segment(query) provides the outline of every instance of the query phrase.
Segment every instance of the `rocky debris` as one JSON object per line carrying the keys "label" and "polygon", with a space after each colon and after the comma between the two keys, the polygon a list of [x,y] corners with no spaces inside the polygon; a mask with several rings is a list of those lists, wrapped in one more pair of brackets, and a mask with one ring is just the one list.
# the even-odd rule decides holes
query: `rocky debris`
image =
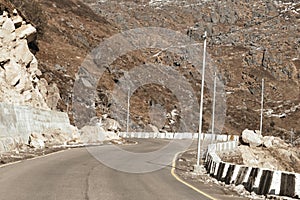
{"label": "rocky debris", "polygon": [[28,145],[33,148],[38,149],[48,148],[52,146],[62,144],[66,144],[73,141],[73,137],[72,134],[68,133],[65,133],[58,129],[57,130],[49,129],[47,130],[46,130],[41,133],[33,133],[29,136]]}
{"label": "rocky debris", "polygon": [[256,133],[260,131],[254,131],[246,129],[242,133],[242,141],[247,144],[248,144],[252,147],[256,147],[261,145],[262,143],[262,138],[263,138],[260,133]]}
{"label": "rocky debris", "polygon": [[[299,147],[291,145],[286,143],[281,139],[277,137],[271,136],[260,137],[261,142],[259,147],[254,145],[249,145],[251,146],[241,144],[236,150],[232,151],[222,152],[217,153],[223,161],[253,167],[267,168],[273,170],[277,170],[293,172],[300,173],[300,156]],[[256,134],[252,131],[250,131],[251,134]]]}
{"label": "rocky debris", "polygon": [[120,131],[121,129],[121,127],[119,123],[115,120],[111,118],[110,119],[107,115],[103,115],[100,117],[95,117],[91,118],[89,124],[88,122],[88,126],[95,126],[102,127],[100,128],[104,131],[110,132],[111,131],[116,133]]}
{"label": "rocky debris", "polygon": [[41,133],[32,133],[29,137],[28,144],[30,148],[38,149],[49,148],[59,146],[63,146],[67,147],[68,145],[71,146],[83,144],[84,145],[88,144],[101,143],[105,141],[112,141],[117,144],[117,143],[124,144],[120,139],[115,132],[111,132],[105,131],[102,127],[98,126],[85,126],[78,131],[74,131],[72,134],[63,132],[58,129],[50,129],[46,130]]}
{"label": "rocky debris", "polygon": [[79,137],[75,139],[80,143],[94,143],[106,141],[111,140],[116,140],[120,139],[115,132],[107,131],[105,131],[102,127],[98,126],[84,126],[84,127],[80,129],[79,133],[80,133]]}
{"label": "rocky debris", "polygon": [[269,148],[273,146],[273,142],[274,138],[273,136],[266,136],[264,137],[263,138],[263,145],[267,148]]}
{"label": "rocky debris", "polygon": [[55,84],[48,85],[47,81],[41,77],[42,73],[38,68],[38,63],[35,57],[29,49],[28,44],[34,41],[37,33],[35,28],[31,24],[27,24],[18,13],[15,9],[11,15],[5,11],[3,13],[0,17],[0,67],[0,101],[10,103],[21,105],[29,105],[35,107],[55,110],[60,97],[59,92]]}

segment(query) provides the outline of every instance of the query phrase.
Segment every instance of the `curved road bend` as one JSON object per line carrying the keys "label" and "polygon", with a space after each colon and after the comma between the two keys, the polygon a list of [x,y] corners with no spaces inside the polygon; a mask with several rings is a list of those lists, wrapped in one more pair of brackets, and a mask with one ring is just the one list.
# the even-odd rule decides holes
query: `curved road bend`
{"label": "curved road bend", "polygon": [[[156,199],[163,200],[206,200],[209,199],[179,182],[170,174],[171,166],[166,166],[162,169],[150,173],[138,174],[132,174],[118,171],[105,166],[98,161],[88,152],[86,148],[77,148],[49,155],[45,157],[24,161],[11,165],[5,166],[0,168],[0,199],[7,200],[136,200],[152,200]],[[166,145],[169,141],[161,140],[139,140],[139,145],[124,146],[125,150],[136,152],[145,152],[154,150]],[[214,194],[214,190],[212,188],[210,196]],[[98,148],[104,148],[105,146],[95,147]],[[221,197],[217,199],[226,199]]]}

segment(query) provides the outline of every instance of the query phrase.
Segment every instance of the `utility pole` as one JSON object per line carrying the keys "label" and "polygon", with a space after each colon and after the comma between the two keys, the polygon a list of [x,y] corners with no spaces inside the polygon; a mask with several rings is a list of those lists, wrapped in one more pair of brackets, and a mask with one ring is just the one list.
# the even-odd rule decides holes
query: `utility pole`
{"label": "utility pole", "polygon": [[262,125],[263,121],[263,111],[264,97],[264,79],[262,79],[262,87],[261,102],[261,109],[260,124],[260,133],[262,136],[262,129],[263,123]]}
{"label": "utility pole", "polygon": [[205,30],[204,37],[204,43],[203,60],[202,78],[201,91],[200,109],[199,123],[198,136],[198,145],[197,160],[197,164],[198,168],[200,166],[201,154],[201,143],[202,127],[203,109],[203,104],[204,86],[205,70],[206,52],[206,47],[207,37],[207,33]]}
{"label": "utility pole", "polygon": [[128,92],[127,107],[127,117],[126,130],[128,136],[129,128],[129,123],[130,109],[130,88],[128,88]]}

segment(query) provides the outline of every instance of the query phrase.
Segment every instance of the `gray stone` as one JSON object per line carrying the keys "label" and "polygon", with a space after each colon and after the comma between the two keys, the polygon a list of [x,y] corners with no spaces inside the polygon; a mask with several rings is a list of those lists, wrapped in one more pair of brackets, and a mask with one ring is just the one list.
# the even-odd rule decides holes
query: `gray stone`
{"label": "gray stone", "polygon": [[246,129],[242,133],[242,139],[244,143],[245,141],[245,143],[250,145],[252,147],[256,147],[261,145],[262,143],[262,136],[258,133],[257,133],[254,131]]}

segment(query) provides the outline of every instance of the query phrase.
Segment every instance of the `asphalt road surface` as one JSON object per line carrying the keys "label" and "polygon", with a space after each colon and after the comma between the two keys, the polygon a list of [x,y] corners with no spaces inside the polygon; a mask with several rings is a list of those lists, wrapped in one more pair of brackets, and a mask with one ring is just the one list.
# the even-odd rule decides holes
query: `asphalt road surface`
{"label": "asphalt road surface", "polygon": [[[97,160],[93,154],[96,153],[105,154],[109,151],[117,151],[109,148],[115,145],[106,145],[97,147],[72,149],[31,160],[27,160],[0,168],[0,199],[7,200],[120,200],[152,200],[156,199],[165,200],[188,200],[192,199],[203,200],[210,199],[177,181],[170,173],[171,167],[170,165],[158,164],[160,160],[153,162],[155,166],[161,165],[160,169],[146,173],[126,173],[127,168],[119,170],[108,167]],[[134,153],[122,159],[117,163],[119,167],[122,167],[122,162],[127,163],[131,163],[135,164],[133,156],[139,153],[145,153],[160,149],[169,142],[165,140],[139,140],[138,145],[130,145],[122,147],[124,150]],[[113,156],[106,156],[105,159],[116,160]],[[213,187],[209,192],[214,193]],[[153,159],[149,156],[152,161]]]}

